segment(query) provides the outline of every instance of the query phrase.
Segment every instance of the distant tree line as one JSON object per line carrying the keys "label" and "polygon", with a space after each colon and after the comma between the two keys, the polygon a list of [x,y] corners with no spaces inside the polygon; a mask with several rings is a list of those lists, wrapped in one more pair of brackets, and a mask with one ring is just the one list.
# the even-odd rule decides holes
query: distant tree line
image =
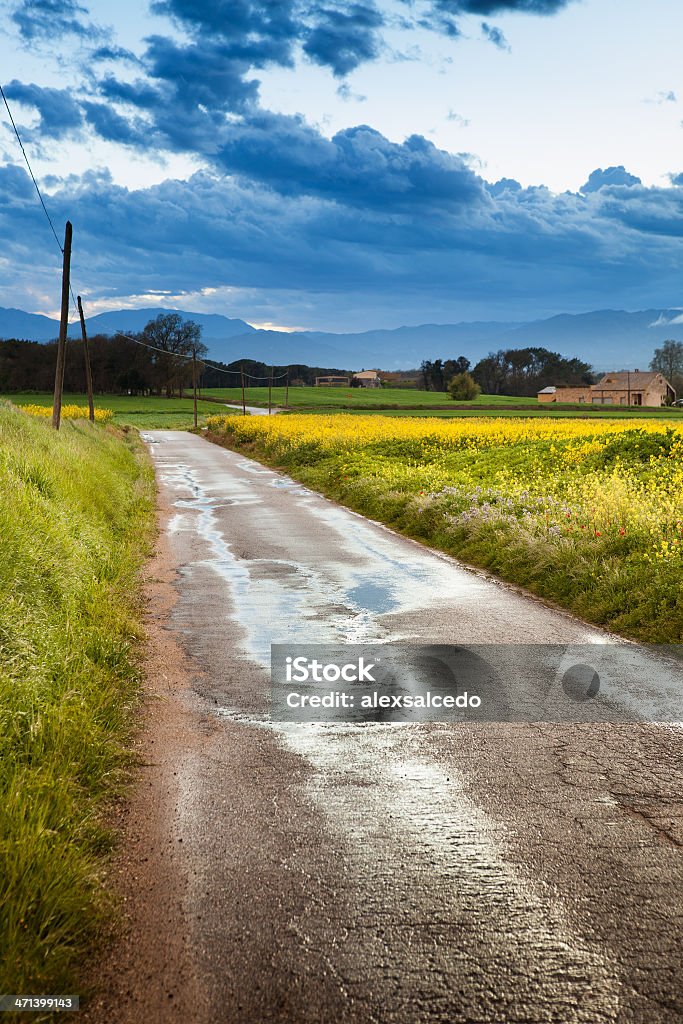
{"label": "distant tree line", "polygon": [[[196,355],[200,386],[205,388],[234,387],[240,385],[240,371],[243,366],[248,387],[258,383],[265,386],[271,373],[276,377],[288,371],[290,383],[314,384],[316,375],[350,375],[349,371],[326,367],[310,367],[302,364],[273,366],[256,360],[236,360],[228,364],[206,360],[207,347],[201,343],[201,328],[192,321],[185,321],[175,314],[167,314],[150,321],[141,333],[129,337],[96,335],[89,339],[94,391],[99,394],[147,394],[168,395],[180,394],[192,385],[192,353]],[[54,385],[57,351],[57,341],[46,343],[10,339],[0,341],[0,392],[51,391]],[[85,393],[86,388],[83,344],[80,339],[68,342],[64,387],[67,392]]]}
{"label": "distant tree line", "polygon": [[[225,363],[213,361],[205,365],[202,377],[202,387],[209,388],[239,386],[241,367],[244,371],[246,386],[267,386],[267,377],[274,376],[276,386],[284,385],[283,374],[288,375],[290,385],[297,386],[314,385],[317,376],[345,376],[351,378],[354,371],[337,368],[310,366],[303,364],[273,364],[251,359],[244,359]],[[230,377],[225,373],[226,369],[231,371]],[[257,382],[252,378],[258,378]]]}
{"label": "distant tree line", "polygon": [[424,361],[419,369],[422,388],[433,391],[448,391],[451,380],[457,377],[464,387],[463,377],[469,376],[484,394],[530,397],[546,386],[563,384],[579,386],[594,383],[596,379],[589,364],[577,358],[567,358],[541,347],[530,347],[519,349],[502,349],[483,358],[471,369],[469,360],[462,355],[456,359]]}

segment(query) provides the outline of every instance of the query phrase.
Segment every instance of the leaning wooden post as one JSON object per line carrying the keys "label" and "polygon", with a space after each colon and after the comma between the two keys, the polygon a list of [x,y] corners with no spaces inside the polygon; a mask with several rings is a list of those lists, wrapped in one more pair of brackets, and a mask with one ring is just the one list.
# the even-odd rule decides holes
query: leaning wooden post
{"label": "leaning wooden post", "polygon": [[289,408],[288,398],[289,382],[289,372],[287,368],[286,378],[285,395],[285,408]]}
{"label": "leaning wooden post", "polygon": [[52,423],[53,429],[60,430],[62,399],[65,365],[66,346],[68,327],[70,280],[70,266],[72,239],[72,223],[67,220],[65,228],[65,237],[63,253],[63,265],[60,328],[56,365]]}
{"label": "leaning wooden post", "polygon": [[272,399],[272,390],[273,372],[273,368],[271,365],[271,373],[268,379],[268,415],[271,415]]}
{"label": "leaning wooden post", "polygon": [[77,303],[81,327],[82,338],[84,347],[85,368],[89,410],[89,418],[91,422],[95,422],[92,373],[88,341],[85,321],[82,304],[81,296],[77,295]]}
{"label": "leaning wooden post", "polygon": [[242,405],[243,416],[246,416],[245,391],[245,385],[243,364],[242,362],[240,369],[241,377]]}
{"label": "leaning wooden post", "polygon": [[197,404],[197,378],[196,355],[196,347],[193,347],[192,353],[193,363],[193,401],[194,423],[194,427],[196,430],[198,425]]}

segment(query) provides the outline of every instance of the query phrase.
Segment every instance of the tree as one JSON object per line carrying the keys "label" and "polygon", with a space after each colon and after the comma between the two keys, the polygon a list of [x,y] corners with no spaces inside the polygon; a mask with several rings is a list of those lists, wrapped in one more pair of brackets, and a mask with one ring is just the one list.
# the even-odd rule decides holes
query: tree
{"label": "tree", "polygon": [[485,394],[496,395],[502,393],[505,385],[506,375],[502,357],[503,353],[491,353],[477,363],[472,372],[473,379],[478,383]]}
{"label": "tree", "polygon": [[481,387],[468,372],[463,372],[454,375],[449,382],[448,387],[448,391],[452,399],[459,401],[473,401],[481,392]]}
{"label": "tree", "polygon": [[432,368],[432,362],[428,360],[423,360],[420,367],[420,376],[424,390],[431,390]]}
{"label": "tree", "polygon": [[650,369],[663,375],[677,392],[679,398],[683,389],[683,342],[670,339],[665,341],[660,348],[655,349],[654,356],[650,363]]}
{"label": "tree", "polygon": [[585,385],[595,382],[590,365],[577,358],[567,358],[541,347],[529,347],[521,349],[500,350],[479,361],[471,374],[485,393],[525,396],[533,396],[540,390],[549,385]]}
{"label": "tree", "polygon": [[444,362],[440,359],[432,360],[424,360],[421,365],[420,370],[423,385],[425,390],[446,392],[449,381],[454,374],[467,372],[471,366],[467,357],[461,356],[456,359],[449,359]]}
{"label": "tree", "polygon": [[183,386],[191,383],[192,373],[192,355],[199,359],[208,353],[208,349],[201,341],[201,326],[190,320],[184,321],[178,313],[162,314],[147,323],[141,334],[141,340],[162,352],[156,352],[154,360],[157,372],[157,387],[160,394],[162,387],[166,392],[167,397],[171,397],[175,388],[181,393]]}

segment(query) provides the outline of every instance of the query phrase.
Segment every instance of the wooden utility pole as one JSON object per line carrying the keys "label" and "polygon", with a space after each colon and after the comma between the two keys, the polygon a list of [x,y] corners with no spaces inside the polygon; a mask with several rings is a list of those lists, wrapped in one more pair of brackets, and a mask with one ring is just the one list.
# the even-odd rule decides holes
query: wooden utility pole
{"label": "wooden utility pole", "polygon": [[288,369],[286,375],[285,396],[285,408],[289,408],[288,395],[289,386],[289,382]]}
{"label": "wooden utility pole", "polygon": [[241,378],[242,405],[243,412],[243,416],[246,416],[245,390],[245,385],[243,364],[242,363],[240,368]]}
{"label": "wooden utility pole", "polygon": [[80,294],[77,297],[77,303],[81,327],[82,337],[84,348],[85,367],[89,412],[89,418],[91,422],[95,422],[94,407],[94,402],[92,372],[90,359],[89,346],[83,309]]}
{"label": "wooden utility pole", "polygon": [[67,220],[65,228],[65,237],[63,253],[63,263],[60,329],[57,356],[53,405],[52,427],[59,431],[61,419],[62,398],[64,377],[69,307],[70,277],[70,267],[72,240],[72,223]]}
{"label": "wooden utility pole", "polygon": [[193,369],[192,373],[193,381],[193,409],[194,427],[196,430],[198,425],[197,402],[197,377],[196,354],[196,347],[193,347],[192,352],[192,363]]}
{"label": "wooden utility pole", "polygon": [[273,368],[271,365],[271,373],[268,379],[268,415],[271,416],[272,402],[272,392],[273,372]]}

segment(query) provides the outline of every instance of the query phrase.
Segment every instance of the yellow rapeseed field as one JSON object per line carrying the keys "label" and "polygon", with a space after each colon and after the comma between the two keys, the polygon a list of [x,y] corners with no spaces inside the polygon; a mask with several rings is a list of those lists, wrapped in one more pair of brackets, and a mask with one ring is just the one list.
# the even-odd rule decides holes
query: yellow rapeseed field
{"label": "yellow rapeseed field", "polygon": [[[61,417],[64,419],[89,419],[89,411],[88,407],[73,405],[63,405],[61,411]],[[33,404],[21,406],[24,412],[34,416],[45,417],[52,417],[52,407]],[[94,410],[95,421],[101,423],[109,422],[113,417],[113,411],[108,409],[98,409]]]}
{"label": "yellow rapeseed field", "polygon": [[[261,417],[243,417],[237,414],[208,417],[207,424],[211,430],[228,426],[232,434],[245,440],[270,437],[280,444],[316,443],[330,449],[348,447],[356,450],[368,444],[393,440],[441,448],[444,452],[455,447],[479,448],[542,440],[573,441],[595,440],[634,430],[645,433],[659,434],[669,429],[663,421],[617,420],[542,419],[475,417],[446,419],[395,417],[368,415],[296,415]],[[675,428],[683,439],[683,424]]]}
{"label": "yellow rapeseed field", "polygon": [[431,419],[343,415],[292,415],[265,417],[210,416],[209,431],[231,446],[244,449],[286,469],[300,479],[359,510],[477,564],[483,565],[579,611],[585,616],[645,639],[683,640],[683,425],[644,420],[485,418]]}

